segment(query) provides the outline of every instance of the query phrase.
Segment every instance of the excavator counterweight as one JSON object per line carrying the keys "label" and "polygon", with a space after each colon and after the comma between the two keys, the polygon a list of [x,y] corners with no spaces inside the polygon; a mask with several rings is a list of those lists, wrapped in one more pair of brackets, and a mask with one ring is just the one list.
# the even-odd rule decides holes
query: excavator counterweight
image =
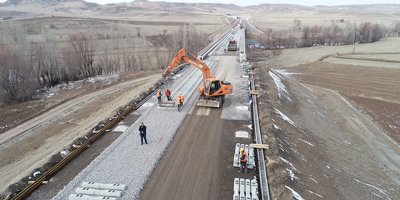
{"label": "excavator counterweight", "polygon": [[224,81],[219,80],[214,77],[212,77],[210,68],[203,61],[199,59],[193,54],[189,52],[185,49],[181,49],[174,57],[167,68],[163,74],[163,78],[167,76],[172,72],[177,69],[178,66],[182,63],[186,63],[190,64],[203,72],[203,77],[202,81],[203,85],[198,90],[200,93],[200,97],[197,101],[197,106],[208,107],[212,107],[217,108],[222,107],[225,97],[225,95],[233,93],[233,87],[231,83]]}

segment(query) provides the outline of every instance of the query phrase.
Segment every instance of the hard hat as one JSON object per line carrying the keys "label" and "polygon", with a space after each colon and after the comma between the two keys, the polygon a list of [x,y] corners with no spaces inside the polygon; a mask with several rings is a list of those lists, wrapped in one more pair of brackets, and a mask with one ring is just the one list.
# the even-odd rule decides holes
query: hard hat
{"label": "hard hat", "polygon": [[240,148],[240,152],[244,151],[244,148]]}

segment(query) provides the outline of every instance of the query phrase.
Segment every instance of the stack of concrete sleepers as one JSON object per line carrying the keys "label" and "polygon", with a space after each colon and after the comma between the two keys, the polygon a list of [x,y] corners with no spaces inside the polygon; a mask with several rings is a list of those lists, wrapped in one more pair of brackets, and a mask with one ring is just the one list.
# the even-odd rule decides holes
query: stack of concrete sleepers
{"label": "stack of concrete sleepers", "polygon": [[258,200],[258,186],[257,182],[255,178],[253,180],[240,178],[235,178],[234,181],[234,189],[233,200]]}
{"label": "stack of concrete sleepers", "polygon": [[244,144],[236,143],[235,147],[235,151],[234,155],[233,164],[234,167],[240,167],[240,149],[243,148],[244,148],[246,153],[247,153],[248,157],[247,168],[250,169],[254,169],[256,165],[255,163],[254,152],[254,148],[247,144]]}
{"label": "stack of concrete sleepers", "polygon": [[75,192],[76,193],[69,196],[69,200],[117,200],[120,196],[121,198],[123,194],[126,189],[126,185],[120,184],[107,184],[92,182],[82,182],[81,187],[76,188]]}

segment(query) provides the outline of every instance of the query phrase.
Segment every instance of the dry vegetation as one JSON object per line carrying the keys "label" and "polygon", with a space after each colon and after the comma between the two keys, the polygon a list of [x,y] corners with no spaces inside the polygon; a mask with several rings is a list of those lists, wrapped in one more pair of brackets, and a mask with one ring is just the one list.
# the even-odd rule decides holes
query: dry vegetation
{"label": "dry vegetation", "polygon": [[363,22],[358,25],[354,24],[348,24],[344,26],[337,23],[344,23],[341,21],[337,22],[332,20],[330,25],[328,26],[315,25],[311,26],[301,24],[301,20],[295,19],[292,26],[287,30],[279,30],[267,29],[257,36],[257,41],[268,49],[294,48],[301,47],[306,47],[322,45],[328,45],[332,46],[354,44],[359,44],[375,42],[383,37],[394,36],[400,36],[400,22],[395,23],[392,27],[388,28],[376,23],[367,22]]}
{"label": "dry vegetation", "polygon": [[400,36],[400,22],[398,18],[398,13],[399,5],[376,5],[372,6],[364,5],[358,6],[354,5],[330,7],[322,6],[318,6],[310,7],[294,5],[271,5],[266,4],[258,6],[257,11],[245,17],[251,24],[264,32],[256,38],[260,44],[269,49],[288,48],[305,47],[323,45],[335,45],[358,44],[369,43],[377,41],[383,37],[395,37]]}
{"label": "dry vegetation", "polygon": [[[149,35],[146,27],[142,28],[138,25],[134,28],[94,19],[90,20],[86,19],[81,21],[78,19],[67,21],[63,18],[59,19],[55,18],[49,22],[46,18],[43,22],[32,20],[36,22],[24,21],[11,21],[0,24],[0,29],[2,33],[0,37],[0,57],[3,62],[0,65],[2,71],[0,80],[0,102],[7,103],[24,101],[30,99],[38,88],[45,86],[51,86],[61,83],[85,78],[98,75],[124,73],[142,71],[156,70],[165,67],[176,51],[184,47],[193,52],[198,52],[211,41],[210,30],[206,32],[200,31],[194,24],[177,24],[172,31],[164,30],[158,34]],[[62,32],[66,29],[74,29],[68,31]]]}

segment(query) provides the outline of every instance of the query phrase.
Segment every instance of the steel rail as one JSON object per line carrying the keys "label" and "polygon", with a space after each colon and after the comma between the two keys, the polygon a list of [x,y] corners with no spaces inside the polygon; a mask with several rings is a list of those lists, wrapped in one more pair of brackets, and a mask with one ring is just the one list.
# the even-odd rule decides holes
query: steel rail
{"label": "steel rail", "polygon": [[[263,149],[257,149],[257,158],[259,174],[259,178],[261,195],[261,199],[264,200],[270,200],[270,194],[266,169],[266,165],[265,160],[264,153]],[[262,138],[260,128],[258,109],[257,102],[257,94],[253,94],[251,95],[252,101],[252,116],[253,126],[255,137],[256,143],[258,144],[262,144]],[[254,75],[253,71],[249,74],[250,86],[250,90],[255,90]],[[246,51],[244,51],[244,56],[247,57],[246,55]],[[243,37],[245,37],[244,34],[246,33],[243,33]],[[245,32],[245,29],[243,29],[243,32]],[[245,49],[245,43],[243,49]]]}
{"label": "steel rail", "polygon": [[[50,179],[54,175],[88,147],[105,133],[106,133],[126,117],[129,113],[138,108],[148,101],[149,99],[153,97],[156,91],[165,84],[161,84],[161,85],[157,87],[148,95],[135,105],[132,103],[126,106],[122,112],[122,113],[116,115],[109,119],[111,119],[106,125],[93,135],[81,145],[52,167],[32,183],[30,184],[21,191],[11,198],[11,200],[21,200],[25,199],[45,181]],[[209,47],[206,47],[204,52],[200,55],[203,59],[206,57],[227,38],[229,34],[232,27],[230,27],[228,31]]]}

